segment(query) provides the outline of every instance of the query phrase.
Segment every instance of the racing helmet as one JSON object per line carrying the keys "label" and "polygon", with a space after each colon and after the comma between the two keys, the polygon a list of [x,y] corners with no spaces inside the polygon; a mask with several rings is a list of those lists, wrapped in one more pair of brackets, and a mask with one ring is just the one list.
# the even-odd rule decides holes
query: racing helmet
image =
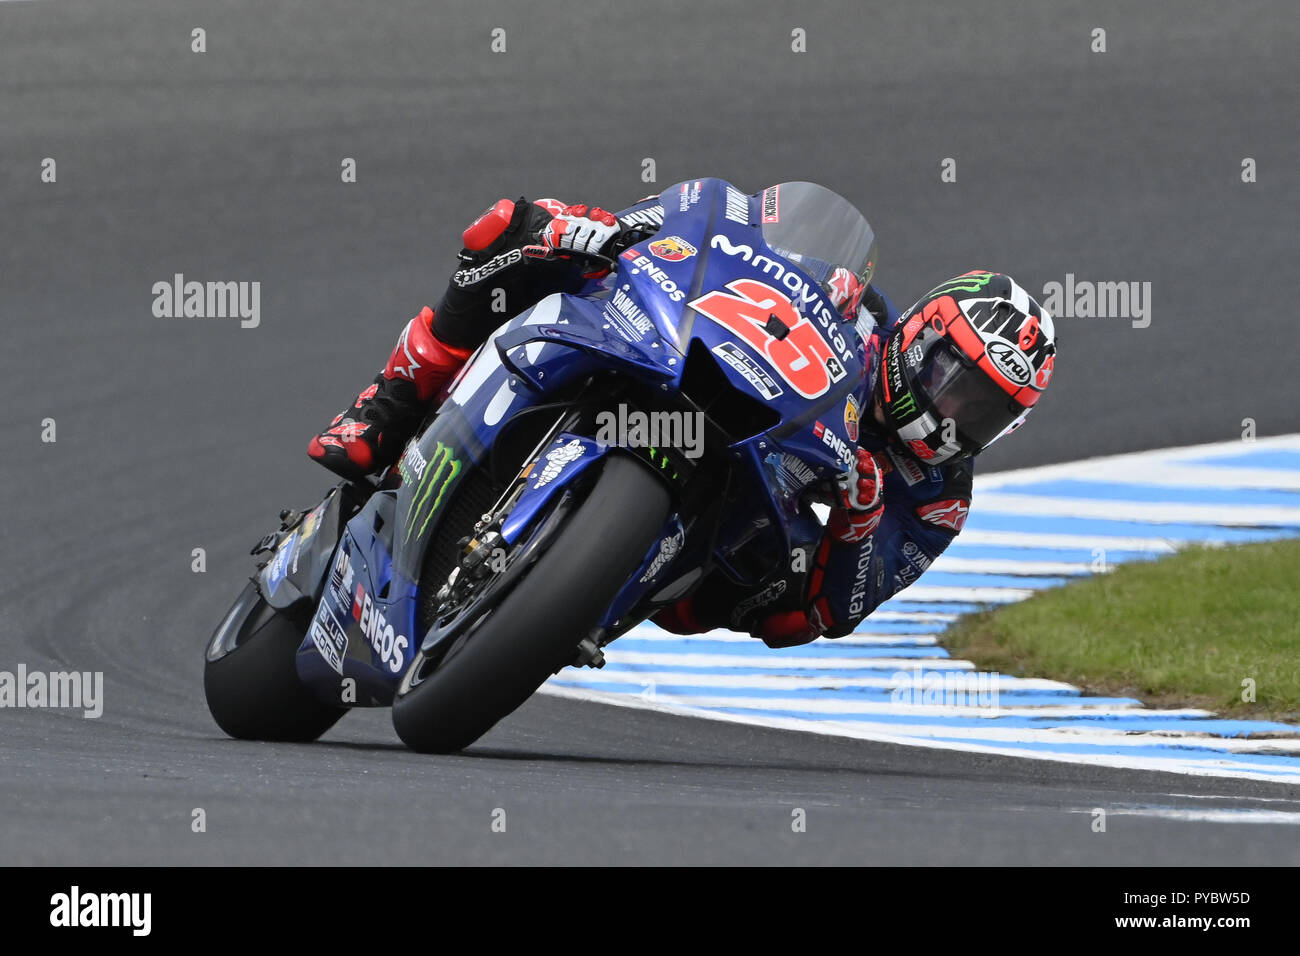
{"label": "racing helmet", "polygon": [[939,464],[956,457],[976,454],[1023,423],[1053,376],[1056,347],[1053,317],[1008,275],[974,270],[947,281],[932,290],[899,319],[886,344],[875,396],[887,425],[909,453],[926,464]]}

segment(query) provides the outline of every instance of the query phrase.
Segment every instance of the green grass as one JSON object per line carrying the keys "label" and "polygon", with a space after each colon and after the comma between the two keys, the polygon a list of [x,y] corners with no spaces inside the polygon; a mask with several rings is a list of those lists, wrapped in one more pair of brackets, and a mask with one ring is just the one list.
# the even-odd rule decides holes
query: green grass
{"label": "green grass", "polygon": [[[1300,540],[1218,548],[1190,548],[1158,561],[1133,563],[1041,593],[1023,602],[959,619],[940,639],[955,656],[970,660],[983,669],[1071,682],[1091,693],[1137,697],[1151,707],[1203,707],[1227,716],[1300,721]],[[1243,679],[1254,679],[1255,702],[1243,701]]]}

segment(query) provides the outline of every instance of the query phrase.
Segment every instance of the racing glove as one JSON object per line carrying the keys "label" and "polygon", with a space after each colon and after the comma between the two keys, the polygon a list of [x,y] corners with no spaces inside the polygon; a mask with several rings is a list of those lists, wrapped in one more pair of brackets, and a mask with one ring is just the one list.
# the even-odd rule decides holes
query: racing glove
{"label": "racing glove", "polygon": [[885,508],[881,496],[882,476],[879,466],[871,453],[861,447],[857,452],[856,467],[840,476],[837,482],[838,505],[831,510],[827,526],[829,534],[839,542],[849,544],[862,542],[877,529]]}
{"label": "racing glove", "polygon": [[562,253],[568,251],[583,253],[605,254],[606,250],[620,234],[621,228],[617,219],[613,214],[598,207],[589,207],[584,204],[564,206],[542,231],[539,238],[552,251]]}

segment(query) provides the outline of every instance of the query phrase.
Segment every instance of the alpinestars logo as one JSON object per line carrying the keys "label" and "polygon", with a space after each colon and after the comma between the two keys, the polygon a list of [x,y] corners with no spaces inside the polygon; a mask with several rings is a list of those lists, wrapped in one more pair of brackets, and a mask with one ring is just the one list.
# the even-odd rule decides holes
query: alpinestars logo
{"label": "alpinestars logo", "polygon": [[916,509],[917,515],[926,522],[951,529],[955,532],[961,532],[969,512],[969,501],[962,499],[948,499],[921,506]]}
{"label": "alpinestars logo", "polygon": [[739,626],[747,615],[757,609],[768,605],[787,591],[787,582],[783,580],[778,580],[759,592],[739,602],[733,609],[730,616],[730,623],[734,626]]}
{"label": "alpinestars logo", "polygon": [[511,249],[496,256],[487,262],[479,266],[467,269],[458,270],[453,277],[454,284],[462,287],[474,284],[522,260],[523,252],[519,249]]}
{"label": "alpinestars logo", "polygon": [[[402,331],[398,344],[406,359],[406,366],[394,365],[393,370],[395,374],[411,381],[415,381],[414,372],[422,367],[409,348],[408,339],[412,326],[416,320],[412,320]],[[362,399],[365,395],[364,391],[359,397],[356,407],[360,407]],[[374,390],[369,397],[373,397],[377,390],[377,386],[371,386]]]}
{"label": "alpinestars logo", "polygon": [[[412,496],[407,516],[407,528],[405,540],[409,541],[413,533],[422,534],[441,505],[447,490],[459,475],[463,467],[461,462],[453,456],[451,448],[439,441]],[[422,515],[423,519],[417,532],[416,524]]]}

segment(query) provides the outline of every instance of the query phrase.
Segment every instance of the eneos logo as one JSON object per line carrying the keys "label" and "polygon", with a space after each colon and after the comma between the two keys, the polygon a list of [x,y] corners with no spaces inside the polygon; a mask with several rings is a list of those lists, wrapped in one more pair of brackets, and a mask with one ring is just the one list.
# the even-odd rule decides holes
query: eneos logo
{"label": "eneos logo", "polygon": [[395,633],[395,629],[387,622],[386,617],[373,602],[363,585],[357,584],[353,609],[353,616],[357,621],[362,633],[386,667],[394,674],[400,672],[404,659],[404,653],[408,646],[408,638]]}

